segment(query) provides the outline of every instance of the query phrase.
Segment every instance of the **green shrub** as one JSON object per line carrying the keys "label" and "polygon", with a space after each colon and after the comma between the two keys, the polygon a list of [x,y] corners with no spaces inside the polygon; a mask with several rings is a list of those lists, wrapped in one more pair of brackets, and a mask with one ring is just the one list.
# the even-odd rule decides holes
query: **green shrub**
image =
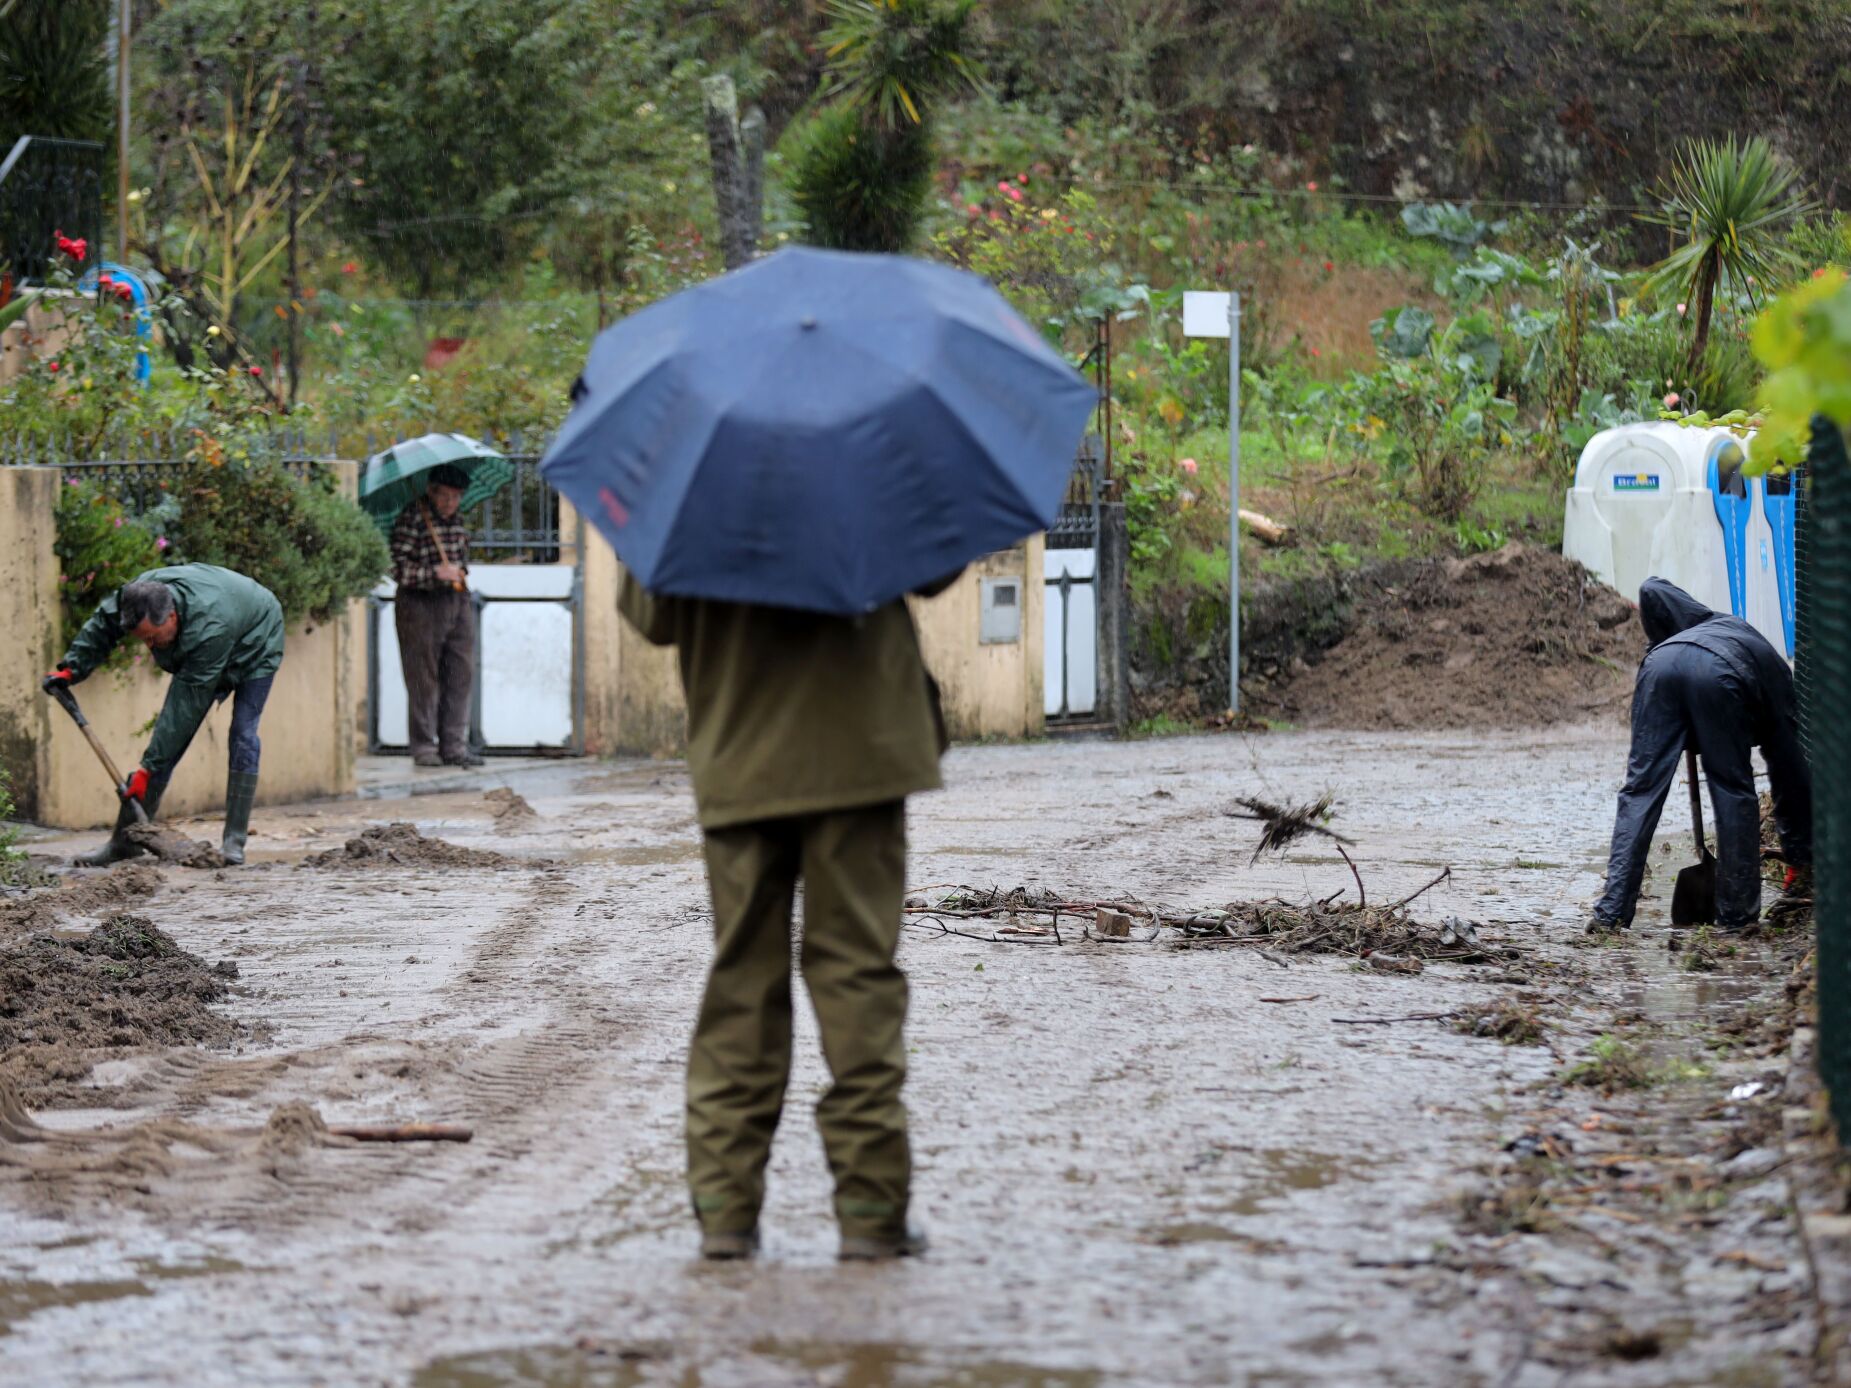
{"label": "green shrub", "polygon": [[216,564],[246,574],[271,590],[282,605],[286,619],[330,620],[349,600],[367,593],[390,568],[389,552],[374,523],[354,504],[335,492],[328,480],[303,481],[272,461],[220,462],[201,460],[185,466],[176,490],[182,500],[174,540],[182,560]]}
{"label": "green shrub", "polygon": [[[177,515],[178,503],[172,497],[144,516],[133,516],[99,483],[70,481],[61,488],[55,515],[56,534],[54,548],[60,562],[60,594],[67,640],[74,636],[102,600],[141,573],[170,561],[171,543],[166,533]],[[126,643],[113,653],[108,665],[118,669],[127,664],[131,653]]]}
{"label": "green shrub", "polygon": [[929,126],[923,121],[885,130],[864,120],[860,109],[845,104],[822,111],[793,132],[787,157],[791,195],[804,217],[804,240],[816,246],[839,250],[900,253],[908,250],[915,241],[931,188],[934,154]]}

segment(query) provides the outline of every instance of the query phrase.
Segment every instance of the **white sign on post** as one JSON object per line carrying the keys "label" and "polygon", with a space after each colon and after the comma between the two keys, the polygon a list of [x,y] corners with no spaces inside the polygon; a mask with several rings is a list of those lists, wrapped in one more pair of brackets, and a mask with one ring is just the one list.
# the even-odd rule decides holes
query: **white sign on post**
{"label": "white sign on post", "polygon": [[1230,339],[1229,413],[1230,429],[1230,508],[1229,555],[1230,577],[1230,711],[1240,711],[1239,674],[1240,591],[1239,580],[1239,466],[1240,431],[1239,408],[1240,356],[1239,331],[1240,304],[1238,294],[1224,291],[1185,291],[1183,303],[1184,332],[1187,337]]}

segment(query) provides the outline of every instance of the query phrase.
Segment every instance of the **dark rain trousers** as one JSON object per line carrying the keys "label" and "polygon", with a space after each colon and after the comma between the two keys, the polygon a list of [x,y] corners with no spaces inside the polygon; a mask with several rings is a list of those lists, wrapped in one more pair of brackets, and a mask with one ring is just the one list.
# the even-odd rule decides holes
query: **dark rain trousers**
{"label": "dark rain trousers", "polygon": [[876,805],[757,821],[705,830],[705,855],[714,907],[715,952],[688,1060],[686,1125],[691,1196],[697,1217],[709,1232],[741,1232],[755,1228],[765,1189],[765,1169],[784,1105],[793,1051],[792,914],[797,883],[803,882],[804,908],[798,963],[816,1015],[831,1083],[816,1105],[816,1118],[835,1185],[835,1211],[845,1235],[885,1237],[905,1229],[911,1171],[907,1116],[901,1095],[907,1072],[903,1030],[908,1001],[908,982],[894,960],[904,903],[905,850],[904,801]]}
{"label": "dark rain trousers", "polygon": [[1708,779],[1716,844],[1718,923],[1726,927],[1744,926],[1758,919],[1761,895],[1759,809],[1750,754],[1759,729],[1783,854],[1791,866],[1810,864],[1812,851],[1810,772],[1790,719],[1766,717],[1758,692],[1736,664],[1705,645],[1673,639],[1653,649],[1641,669],[1632,707],[1632,740],[1625,783],[1619,795],[1605,892],[1593,911],[1606,920],[1628,923],[1633,919],[1649,849],[1685,746],[1695,747]]}
{"label": "dark rain trousers", "polygon": [[395,598],[395,622],[408,699],[409,749],[414,756],[436,752],[449,761],[462,757],[469,750],[471,711],[474,690],[476,621],[472,597],[467,591],[400,589]]}

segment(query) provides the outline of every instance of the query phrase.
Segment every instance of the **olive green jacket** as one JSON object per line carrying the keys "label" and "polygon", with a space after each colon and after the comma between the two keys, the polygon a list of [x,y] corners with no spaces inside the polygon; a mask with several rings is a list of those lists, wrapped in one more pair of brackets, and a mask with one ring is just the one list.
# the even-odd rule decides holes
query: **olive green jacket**
{"label": "olive green jacket", "polygon": [[[180,626],[174,643],[151,651],[156,664],[173,677],[142,763],[156,778],[170,773],[187,748],[213,702],[231,693],[238,685],[276,674],[284,651],[284,624],[281,606],[270,591],[241,573],[205,564],[188,564],[145,571],[136,581],[157,580],[172,589]],[[80,681],[101,664],[126,633],[119,619],[117,594],[102,602],[71,644],[62,661]]]}
{"label": "olive green jacket", "polygon": [[924,665],[911,613],[899,600],[860,618],[842,618],[770,607],[653,595],[625,575],[618,609],[651,644],[676,646],[688,710],[688,757],[700,823],[709,830],[757,820],[879,804],[940,786],[939,760],[945,742],[937,689]]}

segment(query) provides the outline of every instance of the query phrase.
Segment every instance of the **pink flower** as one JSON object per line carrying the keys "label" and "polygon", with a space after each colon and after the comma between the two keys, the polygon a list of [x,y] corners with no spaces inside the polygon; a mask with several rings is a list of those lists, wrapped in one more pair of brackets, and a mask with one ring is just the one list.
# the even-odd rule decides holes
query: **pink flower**
{"label": "pink flower", "polygon": [[116,516],[113,521],[113,528],[120,528],[123,523],[123,516]]}
{"label": "pink flower", "polygon": [[1014,187],[1009,187],[1005,190],[1012,201],[1019,204],[1023,202],[1023,195],[1019,189]]}
{"label": "pink flower", "polygon": [[975,203],[969,203],[966,209],[968,216],[975,217],[981,215],[982,209],[980,205]]}
{"label": "pink flower", "polygon": [[1677,392],[1673,392],[1666,394],[1663,398],[1663,403],[1666,409],[1676,408],[1679,403],[1680,397]]}
{"label": "pink flower", "polygon": [[1006,194],[1011,192],[1011,185],[1005,180],[999,181],[996,186],[998,191]]}
{"label": "pink flower", "polygon": [[1318,358],[1321,357],[1321,350],[1315,347],[1309,348],[1309,355],[1314,358]]}
{"label": "pink flower", "polygon": [[1017,175],[1018,182],[1023,185],[1027,185],[1029,181],[1028,173],[1024,172]]}
{"label": "pink flower", "polygon": [[1676,305],[1676,311],[1680,316],[1685,315],[1687,306],[1681,302]]}
{"label": "pink flower", "polygon": [[1309,181],[1305,184],[1307,191],[1314,193],[1318,191],[1319,185],[1316,181]]}
{"label": "pink flower", "polygon": [[170,543],[166,537],[157,537],[155,544],[157,549],[163,551],[169,547]]}
{"label": "pink flower", "polygon": [[1178,466],[1184,472],[1192,476],[1198,473],[1198,461],[1191,457],[1187,457],[1180,460]]}

